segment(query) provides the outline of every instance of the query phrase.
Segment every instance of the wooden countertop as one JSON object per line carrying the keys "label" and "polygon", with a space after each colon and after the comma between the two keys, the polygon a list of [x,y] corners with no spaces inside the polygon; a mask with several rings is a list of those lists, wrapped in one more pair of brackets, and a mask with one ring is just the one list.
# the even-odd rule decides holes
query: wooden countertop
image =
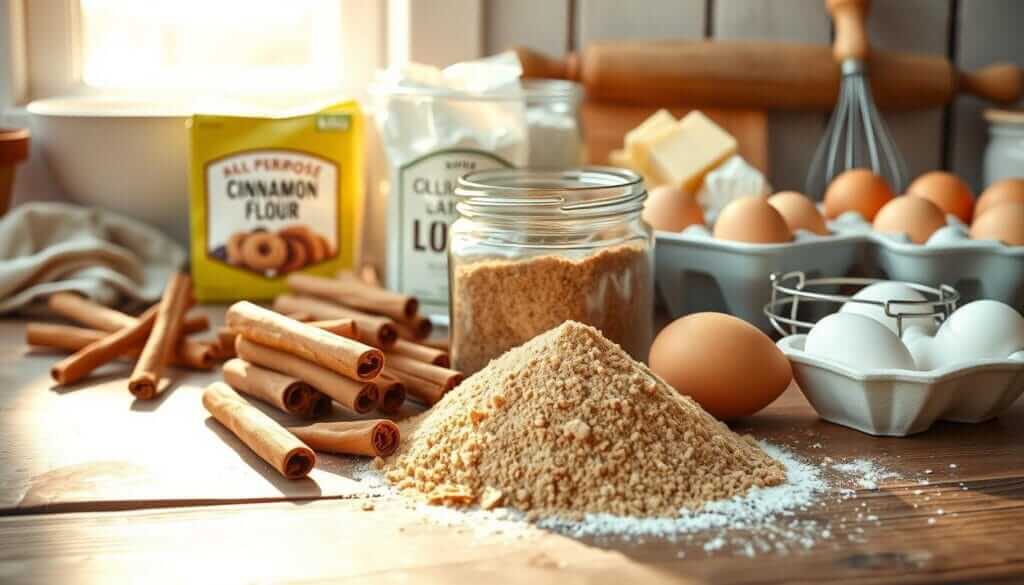
{"label": "wooden countertop", "polygon": [[[907,438],[875,438],[819,420],[795,387],[766,410],[733,427],[784,447],[812,463],[866,458],[901,475],[875,490],[862,489],[840,496],[839,485],[814,505],[778,522],[814,521],[823,528],[806,547],[791,542],[769,553],[743,546],[743,535],[708,547],[709,533],[674,539],[572,538],[535,529],[496,533],[430,519],[401,499],[369,493],[351,478],[360,464],[352,459],[323,455],[310,479],[294,483],[282,479],[207,416],[199,401],[201,387],[218,375],[180,372],[172,388],[152,404],[135,403],[125,388],[128,365],[111,365],[90,382],[66,389],[53,389],[47,375],[55,354],[33,352],[23,345],[24,321],[0,321],[0,579],[10,583],[103,582],[318,582],[357,578],[360,583],[434,582],[543,583],[609,582],[818,583],[1006,582],[1024,580],[1024,402],[1019,402],[1001,419],[977,425],[941,423],[926,433]],[[222,307],[206,307],[215,322],[220,322]]]}

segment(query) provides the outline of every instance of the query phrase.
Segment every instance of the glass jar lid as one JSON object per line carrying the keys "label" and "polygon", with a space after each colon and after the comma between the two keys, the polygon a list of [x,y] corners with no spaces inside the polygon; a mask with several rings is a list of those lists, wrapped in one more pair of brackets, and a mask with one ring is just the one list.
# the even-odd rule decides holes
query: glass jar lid
{"label": "glass jar lid", "polygon": [[577,169],[557,170],[503,168],[472,172],[460,178],[455,193],[459,213],[465,217],[515,217],[580,219],[616,216],[641,211],[647,194],[642,178],[634,172],[614,167],[591,166]]}

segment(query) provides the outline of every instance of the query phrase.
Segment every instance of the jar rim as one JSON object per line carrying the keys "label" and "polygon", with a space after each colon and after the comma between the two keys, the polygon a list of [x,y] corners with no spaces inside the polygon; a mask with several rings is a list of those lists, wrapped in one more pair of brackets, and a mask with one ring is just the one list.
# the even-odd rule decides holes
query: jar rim
{"label": "jar rim", "polygon": [[623,214],[641,210],[648,193],[640,175],[630,170],[607,166],[588,166],[579,168],[563,170],[520,168],[499,168],[471,172],[459,178],[454,194],[457,200],[457,209],[463,216],[539,216],[598,217]]}

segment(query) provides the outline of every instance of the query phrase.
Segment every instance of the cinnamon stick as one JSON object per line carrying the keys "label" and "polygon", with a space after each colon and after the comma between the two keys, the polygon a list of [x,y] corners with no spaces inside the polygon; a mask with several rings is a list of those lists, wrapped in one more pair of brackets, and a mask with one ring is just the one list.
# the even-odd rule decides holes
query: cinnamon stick
{"label": "cinnamon stick", "polygon": [[219,357],[216,347],[211,343],[192,340],[185,338],[180,338],[171,355],[170,360],[171,365],[185,366],[192,369],[207,370],[212,369],[216,362],[226,359]]}
{"label": "cinnamon stick", "polygon": [[315,363],[339,374],[358,380],[371,380],[379,374],[384,362],[383,352],[353,339],[340,336],[288,318],[283,315],[242,300],[228,308],[226,319],[227,325],[242,336],[262,344]]}
{"label": "cinnamon stick", "polygon": [[169,363],[180,338],[183,318],[191,302],[191,281],[188,275],[178,272],[169,282],[165,290],[163,298],[159,304],[154,325],[136,364],[127,388],[137,399],[146,400],[155,398],[159,391],[159,383],[165,366]]}
{"label": "cinnamon stick", "polygon": [[181,336],[208,330],[210,326],[209,318],[206,314],[199,313],[186,315],[181,327]]}
{"label": "cinnamon stick", "polygon": [[427,339],[421,340],[417,343],[450,353],[450,342],[448,337],[442,337],[444,338]]}
{"label": "cinnamon stick", "polygon": [[360,339],[358,335],[358,329],[354,320],[345,318],[340,319],[316,320],[306,322],[308,325],[345,337],[352,339]]}
{"label": "cinnamon stick", "polygon": [[308,313],[304,312],[296,312],[292,313],[287,313],[286,316],[297,321],[304,322],[308,322],[317,320],[313,316]]}
{"label": "cinnamon stick", "polygon": [[310,448],[279,424],[261,411],[247,403],[229,386],[222,382],[216,382],[205,388],[202,398],[203,405],[214,418],[228,429],[254,452],[288,479],[299,479],[307,476],[314,466],[316,461],[315,453]]}
{"label": "cinnamon stick", "polygon": [[262,345],[241,335],[236,342],[236,354],[243,360],[302,380],[346,407],[360,414],[368,412],[377,406],[379,399],[378,387],[372,382],[354,380],[311,362],[277,349]]}
{"label": "cinnamon stick", "polygon": [[[44,323],[29,323],[26,328],[26,343],[34,346],[65,350],[75,352],[109,335],[107,332],[72,326]],[[209,344],[183,338],[176,348],[171,361],[172,365],[202,370],[211,370],[215,362],[216,354],[214,347]],[[137,357],[142,346],[128,350],[123,356]]]}
{"label": "cinnamon stick", "polygon": [[411,358],[426,363],[447,368],[450,367],[450,358],[448,352],[438,349],[403,339],[399,339],[389,351],[395,354]]}
{"label": "cinnamon stick", "polygon": [[301,427],[288,427],[289,431],[316,451],[339,454],[362,455],[373,457],[387,457],[394,453],[400,442],[400,430],[394,422],[384,419],[372,420],[327,422],[317,423]]}
{"label": "cinnamon stick", "polygon": [[[48,307],[54,312],[70,320],[75,321],[91,329],[112,332],[135,323],[137,318],[95,302],[75,293],[61,292],[50,296],[48,300]],[[210,324],[208,316],[202,313],[187,316],[182,326],[182,334],[188,334],[207,330]]]}
{"label": "cinnamon stick", "polygon": [[389,366],[382,371],[384,376],[398,380],[402,385],[408,395],[425,404],[431,406],[435,404],[441,400],[448,390],[444,385],[425,380],[407,372],[394,369]]}
{"label": "cinnamon stick", "polygon": [[309,418],[320,404],[321,393],[310,385],[296,378],[260,367],[240,359],[231,359],[222,366],[224,381],[238,391],[273,405],[284,412]]}
{"label": "cinnamon stick", "polygon": [[399,338],[417,342],[427,339],[432,331],[432,323],[428,317],[421,315],[417,315],[408,321],[395,321],[394,326]]}
{"label": "cinnamon stick", "polygon": [[364,343],[375,347],[388,348],[398,339],[395,322],[385,317],[371,315],[319,299],[288,294],[278,295],[274,301],[273,306],[274,310],[281,313],[304,312],[308,313],[318,320],[345,319],[351,319],[355,321],[357,333],[362,337]]}
{"label": "cinnamon stick", "polygon": [[220,357],[225,359],[229,359],[236,356],[235,349],[235,344],[237,335],[233,330],[228,327],[222,326],[217,330],[217,341],[218,345],[217,352]]}
{"label": "cinnamon stick", "polygon": [[133,324],[111,333],[58,362],[51,369],[51,376],[59,384],[64,385],[73,383],[84,378],[96,369],[122,355],[142,347],[154,325],[159,306],[154,306],[149,309]]}
{"label": "cinnamon stick", "polygon": [[374,266],[368,264],[362,266],[358,271],[347,269],[342,269],[336,273],[336,278],[346,278],[344,277],[354,278],[367,285],[379,288],[383,286],[381,279],[377,270]]}
{"label": "cinnamon stick", "polygon": [[389,369],[403,371],[428,381],[442,386],[447,390],[454,388],[464,379],[464,375],[460,372],[447,368],[419,361],[410,357],[393,353],[386,353],[386,358]]}
{"label": "cinnamon stick", "polygon": [[398,380],[382,373],[375,381],[378,388],[378,393],[380,398],[377,410],[383,414],[392,415],[397,414],[400,410],[406,399],[406,391],[404,385]]}
{"label": "cinnamon stick", "polygon": [[418,302],[416,298],[371,286],[352,276],[340,276],[334,279],[299,273],[295,273],[288,276],[286,283],[291,290],[301,294],[312,296],[331,301],[359,310],[400,320],[412,319],[418,312]]}

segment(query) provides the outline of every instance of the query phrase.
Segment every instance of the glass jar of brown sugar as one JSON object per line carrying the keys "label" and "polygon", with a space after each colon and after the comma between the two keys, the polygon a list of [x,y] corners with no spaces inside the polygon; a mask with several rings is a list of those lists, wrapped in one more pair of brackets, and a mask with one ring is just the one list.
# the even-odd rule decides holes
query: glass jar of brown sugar
{"label": "glass jar of brown sugar", "polygon": [[451,228],[449,251],[451,350],[453,367],[468,374],[481,370],[493,358],[568,320],[591,324],[637,359],[646,360],[652,336],[653,318],[653,241],[651,229],[640,217],[646,192],[642,179],[632,172],[603,166],[564,171],[548,171],[525,169],[493,169],[463,175],[455,192],[458,218]]}

